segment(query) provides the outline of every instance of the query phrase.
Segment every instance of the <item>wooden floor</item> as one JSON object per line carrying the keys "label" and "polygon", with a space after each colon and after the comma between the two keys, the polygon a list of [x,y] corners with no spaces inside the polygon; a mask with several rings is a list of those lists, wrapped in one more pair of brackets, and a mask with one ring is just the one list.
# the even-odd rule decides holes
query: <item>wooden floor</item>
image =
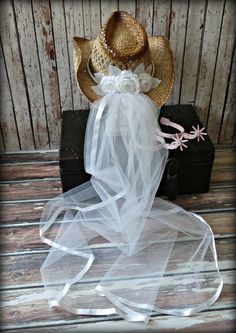
{"label": "wooden floor", "polygon": [[156,320],[151,321],[148,325],[140,323],[127,323],[118,316],[107,316],[94,317],[73,315],[59,309],[49,310],[47,303],[40,275],[39,269],[48,252],[48,246],[40,242],[38,229],[40,215],[45,202],[61,192],[61,187],[58,168],[58,152],[47,152],[6,154],[2,155],[0,167],[1,175],[0,191],[1,195],[1,258],[2,268],[1,299],[3,332],[29,333],[62,332],[170,332],[177,330],[184,332],[232,332],[235,324],[235,262],[234,258],[235,242],[236,205],[235,200],[235,148],[222,146],[218,146],[212,176],[210,192],[205,194],[187,195],[180,196],[174,201],[188,210],[200,213],[212,228],[215,235],[219,264],[224,281],[224,286],[220,298],[210,309],[190,318],[173,317],[165,315],[155,315]]}

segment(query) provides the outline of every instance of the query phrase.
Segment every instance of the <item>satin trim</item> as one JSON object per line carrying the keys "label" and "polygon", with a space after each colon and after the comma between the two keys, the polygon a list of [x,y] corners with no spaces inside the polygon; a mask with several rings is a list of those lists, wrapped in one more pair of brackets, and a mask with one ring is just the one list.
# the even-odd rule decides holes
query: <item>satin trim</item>
{"label": "satin trim", "polygon": [[[66,283],[63,289],[56,299],[49,301],[49,306],[54,307],[59,306],[72,313],[79,315],[110,315],[119,314],[128,321],[142,321],[147,323],[149,319],[149,316],[144,315],[129,308],[129,306],[139,309],[146,309],[159,313],[177,316],[189,316],[201,311],[208,309],[218,298],[222,290],[223,284],[223,279],[219,270],[217,259],[216,247],[214,241],[212,243],[215,267],[220,279],[219,285],[215,293],[209,300],[194,307],[180,310],[178,309],[168,310],[142,303],[137,303],[118,296],[108,291],[103,286],[98,285],[94,288],[100,296],[104,296],[113,304],[118,308],[113,307],[102,309],[95,309],[91,308],[87,309],[83,308],[73,308],[63,303],[63,299],[66,295],[73,284],[78,283],[90,268],[94,260],[93,254],[89,254],[79,251],[69,249],[46,238],[42,235],[50,226],[50,220],[47,226],[44,227],[44,232],[40,232],[40,236],[43,241],[49,245],[66,252],[88,258],[87,262],[83,269],[71,281]],[[214,236],[212,230],[202,217],[192,212],[192,214],[207,226],[214,240]],[[60,214],[63,209],[59,208],[56,213]],[[178,207],[171,210],[173,212],[178,212]],[[53,219],[54,215],[50,218]]]}

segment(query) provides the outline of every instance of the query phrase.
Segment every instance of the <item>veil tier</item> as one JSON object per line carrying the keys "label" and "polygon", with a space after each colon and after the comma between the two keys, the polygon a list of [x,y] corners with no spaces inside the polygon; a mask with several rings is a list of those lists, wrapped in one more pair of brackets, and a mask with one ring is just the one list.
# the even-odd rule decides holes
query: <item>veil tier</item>
{"label": "veil tier", "polygon": [[127,93],[109,93],[91,105],[91,109],[86,131],[85,146],[85,171],[91,174],[91,180],[51,200],[45,205],[41,219],[40,233],[41,239],[52,247],[41,268],[41,273],[47,293],[50,307],[60,306],[75,314],[100,315],[118,314],[129,321],[148,321],[155,311],[168,314],[186,316],[208,308],[218,297],[222,288],[222,279],[218,268],[214,237],[209,225],[199,216],[184,210],[178,206],[155,196],[159,186],[168,156],[168,152],[161,137],[157,137],[158,121],[158,111],[152,101],[144,93],[137,94]]}

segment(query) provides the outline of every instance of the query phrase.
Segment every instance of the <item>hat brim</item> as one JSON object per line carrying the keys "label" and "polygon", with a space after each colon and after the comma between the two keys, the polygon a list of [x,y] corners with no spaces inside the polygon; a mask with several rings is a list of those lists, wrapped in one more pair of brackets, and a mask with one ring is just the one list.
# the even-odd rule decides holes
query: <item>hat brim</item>
{"label": "hat brim", "polygon": [[[146,94],[154,101],[158,107],[161,107],[165,102],[167,100],[172,88],[173,84],[174,71],[173,68],[173,58],[168,39],[163,36],[153,36],[148,38],[152,61],[153,61],[155,69],[154,76],[155,77],[161,80],[161,83],[155,88]],[[93,102],[102,97],[98,95],[90,88],[96,84],[90,76],[87,70],[87,63],[92,51],[94,41],[89,40],[77,37],[74,37],[73,41],[74,51],[74,62],[76,73],[78,86],[82,93],[89,102]]]}

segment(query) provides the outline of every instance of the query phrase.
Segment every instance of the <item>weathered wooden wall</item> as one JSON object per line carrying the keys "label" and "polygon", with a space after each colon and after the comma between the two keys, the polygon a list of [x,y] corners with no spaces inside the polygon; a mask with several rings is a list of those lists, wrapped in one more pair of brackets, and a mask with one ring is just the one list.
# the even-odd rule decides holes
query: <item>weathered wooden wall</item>
{"label": "weathered wooden wall", "polygon": [[167,104],[184,103],[195,103],[200,117],[206,126],[210,136],[215,143],[236,143],[235,124],[235,62],[236,4],[234,0],[112,0],[13,0],[11,1],[1,1],[0,7],[1,37],[0,58],[1,64],[1,111],[0,150],[9,151],[58,148],[60,129],[60,115],[62,110],[87,108],[88,104],[79,93],[76,84],[73,66],[72,37],[75,35],[88,38],[95,38],[99,30],[112,10],[127,10],[143,24],[149,34],[163,34],[170,39],[175,61],[175,84]]}

